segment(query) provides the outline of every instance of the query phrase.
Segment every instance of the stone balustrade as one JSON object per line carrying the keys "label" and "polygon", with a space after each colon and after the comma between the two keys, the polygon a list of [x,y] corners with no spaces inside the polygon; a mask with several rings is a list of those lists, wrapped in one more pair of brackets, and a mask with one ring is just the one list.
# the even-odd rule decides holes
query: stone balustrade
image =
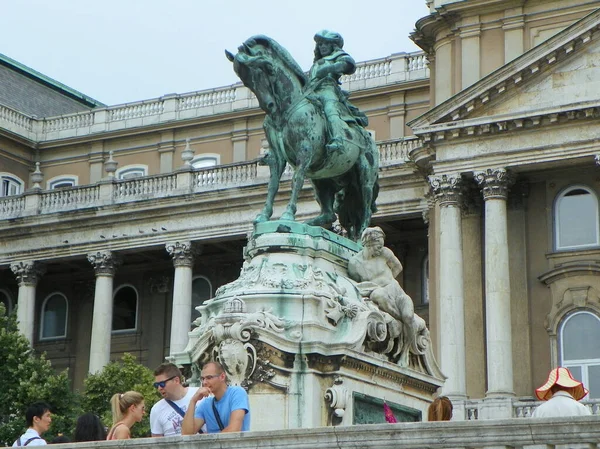
{"label": "stone balustrade", "polygon": [[[192,436],[77,443],[80,448],[140,448],[199,449],[221,447],[232,449],[253,449],[257,447],[275,449],[303,449],[317,447],[321,449],[355,448],[368,449],[419,449],[424,448],[451,449],[494,449],[503,448],[544,449],[548,448],[559,449],[597,448],[600,440],[600,421],[595,417],[552,419],[518,419],[487,421],[397,423],[393,424],[358,425],[351,426],[219,434],[197,435]],[[72,445],[56,445],[57,448],[69,449]]]}
{"label": "stone balustrade", "polygon": [[[512,418],[530,418],[533,412],[533,411],[542,403],[530,397],[528,398],[515,398],[509,399],[512,407]],[[464,420],[469,421],[473,421],[482,419],[482,410],[485,405],[485,401],[483,400],[471,399],[473,400],[459,401],[454,401],[454,405],[456,409],[464,409]],[[596,399],[583,402],[589,409],[593,416],[600,416],[600,400]]]}
{"label": "stone balustrade", "polygon": [[[251,161],[199,169],[191,169],[172,173],[148,176],[124,180],[106,180],[94,185],[78,186],[47,191],[37,190],[18,195],[0,198],[0,220],[32,215],[51,213],[112,204],[125,203],[219,189],[238,188],[267,182],[269,172],[267,167],[259,167],[259,161]],[[420,139],[412,137],[378,142],[381,167],[407,163],[409,153],[420,145]],[[282,179],[289,179],[293,173],[290,167],[287,167]]]}
{"label": "stone balustrade", "polygon": [[[189,119],[259,107],[254,95],[240,83],[229,86],[178,95],[173,94],[154,99],[95,109],[90,111],[38,119],[0,105],[0,127],[4,128],[31,140],[40,142],[68,138],[143,126],[148,126],[178,120]],[[350,92],[402,82],[429,78],[426,56],[422,52],[393,54],[389,57],[359,63],[354,74],[342,77],[343,88]]]}

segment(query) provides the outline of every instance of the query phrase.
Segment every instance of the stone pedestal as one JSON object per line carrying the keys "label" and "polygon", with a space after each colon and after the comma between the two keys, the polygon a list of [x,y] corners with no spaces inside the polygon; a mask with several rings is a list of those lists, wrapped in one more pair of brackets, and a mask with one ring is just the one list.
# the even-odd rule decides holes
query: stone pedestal
{"label": "stone pedestal", "polygon": [[198,308],[202,316],[196,322],[185,351],[173,354],[172,359],[177,363],[192,366],[191,384],[198,384],[200,367],[209,360],[217,360],[224,365],[231,383],[247,387],[252,408],[269,412],[253,414],[252,430],[307,428],[331,425],[348,425],[366,422],[384,422],[383,401],[392,407],[398,420],[421,420],[433,395],[444,379],[432,355],[428,331],[423,322],[416,319],[416,338],[407,368],[400,367],[394,350],[402,337],[395,334],[391,317],[361,297],[353,281],[347,277],[347,261],[361,248],[358,244],[321,228],[285,221],[272,221],[257,225],[245,249],[245,262],[239,279],[217,289],[215,297]]}

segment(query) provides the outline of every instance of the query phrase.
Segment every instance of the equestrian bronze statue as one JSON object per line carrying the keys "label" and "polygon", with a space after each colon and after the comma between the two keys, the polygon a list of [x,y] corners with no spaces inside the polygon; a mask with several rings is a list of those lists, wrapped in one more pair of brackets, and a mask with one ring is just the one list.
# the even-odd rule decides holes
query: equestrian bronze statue
{"label": "equestrian bronze statue", "polygon": [[242,83],[255,94],[261,108],[266,114],[264,128],[270,149],[265,159],[270,168],[267,199],[264,208],[256,218],[255,223],[269,220],[273,212],[273,203],[287,162],[294,168],[291,196],[281,220],[295,220],[298,196],[306,177],[310,179],[321,210],[319,216],[307,221],[307,224],[330,228],[337,218],[351,240],[358,240],[363,230],[369,226],[371,216],[376,210],[375,202],[378,194],[378,180],[379,158],[378,150],[372,138],[365,128],[368,122],[366,116],[348,101],[348,94],[340,88],[340,76],[354,72],[356,68],[354,61],[343,49],[343,38],[338,34],[326,30],[316,34],[315,61],[307,76],[287,51],[271,38],[260,35],[249,38],[238,49],[238,54],[226,53]]}

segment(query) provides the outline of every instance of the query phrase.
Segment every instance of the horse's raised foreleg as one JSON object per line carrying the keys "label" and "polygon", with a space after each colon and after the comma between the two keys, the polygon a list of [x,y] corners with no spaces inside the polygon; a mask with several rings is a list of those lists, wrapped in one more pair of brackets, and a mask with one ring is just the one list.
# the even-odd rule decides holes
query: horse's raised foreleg
{"label": "horse's raised foreleg", "polygon": [[305,223],[314,226],[320,226],[328,228],[335,222],[337,217],[333,209],[336,190],[336,186],[334,182],[326,179],[320,180],[313,179],[312,182],[315,192],[315,196],[321,208],[321,212],[320,215],[310,220]]}

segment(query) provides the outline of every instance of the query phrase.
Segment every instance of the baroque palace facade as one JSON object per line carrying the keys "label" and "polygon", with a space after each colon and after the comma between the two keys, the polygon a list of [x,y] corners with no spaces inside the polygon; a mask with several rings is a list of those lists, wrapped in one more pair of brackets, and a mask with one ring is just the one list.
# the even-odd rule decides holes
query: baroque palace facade
{"label": "baroque palace facade", "polygon": [[[380,152],[380,196],[372,222],[386,231],[386,242],[405,266],[400,281],[431,329],[434,351],[447,380],[442,391],[456,400],[459,420],[486,416],[478,404],[486,401],[506,416],[528,413],[532,393],[554,365],[568,366],[590,388],[590,399],[600,399],[600,353],[596,342],[600,335],[600,230],[598,162],[600,158],[600,16],[598,1],[568,0],[429,0],[431,14],[418,22],[412,37],[425,52],[401,53],[359,64],[356,73],[341,79],[354,104],[367,114]],[[243,261],[243,249],[253,219],[265,200],[268,171],[259,161],[267,146],[262,129],[263,114],[253,96],[242,84],[108,107],[6,57],[0,59],[0,299],[10,311],[16,307],[21,329],[36,350],[44,351],[57,369],[68,368],[75,387],[81,386],[85,376],[129,351],[151,368],[185,347],[196,308],[220,286],[237,278]],[[299,200],[298,219],[306,219],[318,210],[307,183]],[[288,172],[276,202],[275,218],[281,214],[289,189]]]}

